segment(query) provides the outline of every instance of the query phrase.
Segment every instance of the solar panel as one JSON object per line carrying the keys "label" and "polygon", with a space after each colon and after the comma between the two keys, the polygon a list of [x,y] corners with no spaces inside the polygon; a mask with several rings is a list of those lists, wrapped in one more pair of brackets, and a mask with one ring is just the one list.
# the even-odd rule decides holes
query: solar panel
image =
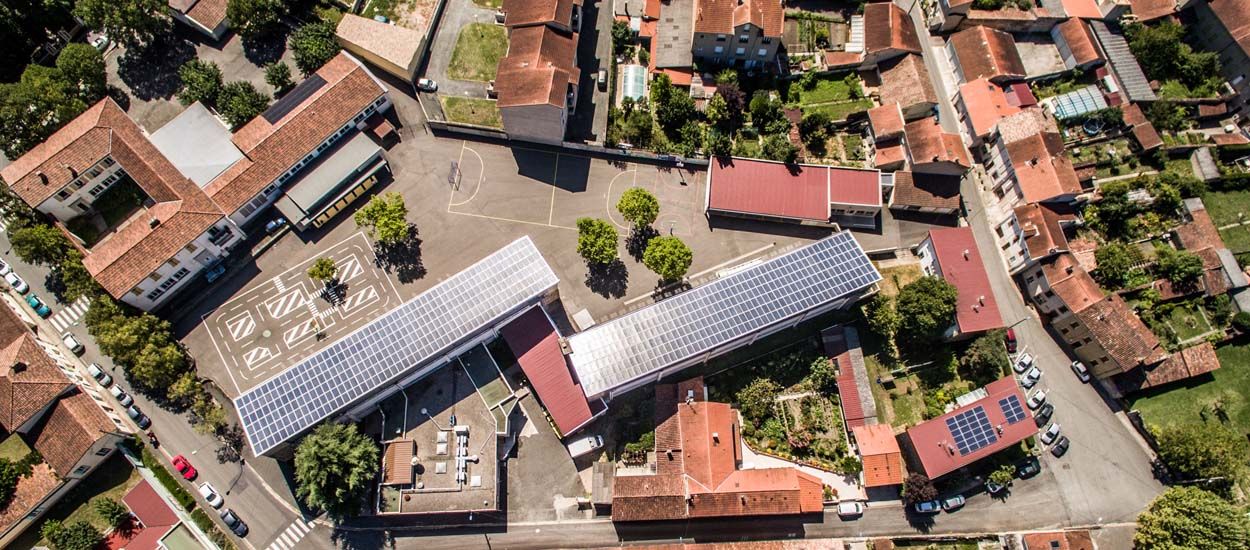
{"label": "solar panel", "polygon": [[989,421],[984,406],[977,406],[946,419],[946,424],[952,435],[961,456],[965,456],[987,446],[997,442],[997,436],[993,427]]}
{"label": "solar panel", "polygon": [[534,302],[560,282],[528,237],[523,237],[449,278],[236,398],[235,403],[253,451],[261,455],[389,382],[414,371],[501,318]]}
{"label": "solar panel", "polygon": [[1025,415],[1024,410],[1017,396],[1011,395],[998,401],[1000,407],[1006,419],[1008,424],[1014,424],[1025,419]]}
{"label": "solar panel", "polygon": [[262,117],[271,124],[275,124],[328,83],[319,74],[313,74],[292,89],[285,95],[262,113]]}
{"label": "solar panel", "polygon": [[588,396],[595,396],[643,376],[692,358],[760,330],[797,317],[815,308],[848,297],[880,280],[879,274],[852,235],[844,231],[775,258],[571,336],[568,341],[572,352],[570,359]]}

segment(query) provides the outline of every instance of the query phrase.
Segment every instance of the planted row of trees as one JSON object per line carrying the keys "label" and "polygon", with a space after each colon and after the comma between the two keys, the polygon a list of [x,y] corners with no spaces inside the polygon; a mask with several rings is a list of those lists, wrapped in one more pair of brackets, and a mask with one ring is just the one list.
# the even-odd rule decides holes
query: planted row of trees
{"label": "planted row of trees", "polygon": [[[692,263],[693,255],[688,246],[675,236],[658,236],[651,226],[658,217],[660,205],[655,196],[641,187],[632,187],[624,192],[617,204],[617,209],[624,219],[631,224],[631,240],[646,242],[640,248],[642,252],[642,262],[665,281],[675,281],[683,278]],[[578,253],[593,267],[602,267],[618,262],[619,234],[613,224],[607,220],[591,218],[581,218],[576,221],[578,232]]]}

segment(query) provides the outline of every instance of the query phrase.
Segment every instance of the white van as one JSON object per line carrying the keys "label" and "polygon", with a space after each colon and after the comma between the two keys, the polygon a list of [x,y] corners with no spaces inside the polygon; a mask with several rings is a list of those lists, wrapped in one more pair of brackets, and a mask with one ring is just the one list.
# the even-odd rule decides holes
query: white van
{"label": "white van", "polygon": [[577,458],[603,446],[603,440],[601,436],[597,435],[592,435],[578,438],[567,444],[566,447],[572,458]]}

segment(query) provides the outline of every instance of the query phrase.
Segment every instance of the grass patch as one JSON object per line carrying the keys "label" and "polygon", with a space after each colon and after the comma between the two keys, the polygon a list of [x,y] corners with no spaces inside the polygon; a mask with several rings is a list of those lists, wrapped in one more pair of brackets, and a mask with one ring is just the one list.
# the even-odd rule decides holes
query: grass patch
{"label": "grass patch", "polygon": [[[1226,229],[1219,232],[1225,244],[1233,253],[1238,255],[1250,253],[1250,225]],[[1249,259],[1243,259],[1241,263],[1245,264]]]}
{"label": "grass patch", "polygon": [[815,112],[823,112],[829,115],[831,119],[836,121],[845,119],[851,114],[869,110],[873,105],[871,101],[866,99],[857,100],[840,103],[830,103],[815,105],[807,105],[802,107],[802,111],[804,115]]}
{"label": "grass patch", "polygon": [[93,501],[108,497],[120,502],[123,496],[141,480],[141,476],[120,453],[115,453],[105,463],[98,467],[83,481],[54,506],[47,514],[35,524],[30,526],[22,535],[12,543],[11,548],[20,549],[39,547],[51,547],[51,543],[40,536],[40,527],[49,519],[56,519],[68,523],[81,520],[91,524],[102,532],[107,531],[111,526],[94,511]]}
{"label": "grass patch", "polygon": [[441,96],[445,116],[448,121],[497,128],[502,128],[502,121],[501,114],[494,100],[452,97]]}
{"label": "grass patch", "polygon": [[864,156],[862,148],[863,138],[858,134],[843,134],[841,138],[846,155],[849,160],[863,160]]}
{"label": "grass patch", "polygon": [[30,447],[26,444],[18,434],[12,433],[0,443],[0,458],[7,459],[15,463],[22,461],[31,451]]}
{"label": "grass patch", "polygon": [[480,23],[472,23],[462,28],[455,46],[447,73],[450,79],[485,82],[495,78],[499,60],[505,55],[508,45],[505,28],[499,25]]}
{"label": "grass patch", "polygon": [[130,177],[126,177],[99,195],[91,207],[100,214],[109,228],[113,228],[123,221],[140,208],[147,197],[139,186]]}
{"label": "grass patch", "polygon": [[1211,191],[1203,194],[1203,201],[1208,213],[1217,227],[1240,222],[1238,214],[1250,212],[1250,190],[1239,190],[1235,191]]}
{"label": "grass patch", "polygon": [[923,273],[918,264],[912,263],[886,268],[878,268],[882,278],[880,285],[882,294],[890,296],[896,296],[899,292],[900,288],[910,283],[923,277]]}
{"label": "grass patch", "polygon": [[192,521],[222,550],[234,550],[235,546],[231,542],[221,530],[217,526],[203,509],[197,508],[191,514]]}
{"label": "grass patch", "polygon": [[822,78],[817,80],[813,88],[809,90],[803,89],[801,85],[794,86],[799,89],[799,103],[804,106],[814,104],[852,100],[851,87],[843,78]]}
{"label": "grass patch", "polygon": [[1201,306],[1195,303],[1182,303],[1173,308],[1165,318],[1166,323],[1176,335],[1179,341],[1185,341],[1202,335],[1212,330],[1210,323],[1206,318]]}
{"label": "grass patch", "polygon": [[1218,419],[1214,412],[1219,407],[1227,416],[1227,425],[1241,434],[1250,434],[1250,404],[1246,403],[1250,395],[1250,340],[1243,339],[1239,343],[1217,347],[1216,351],[1221,363],[1221,368],[1209,374],[1175,384],[1154,392],[1147,392],[1129,397],[1132,409],[1139,410],[1148,425],[1160,427],[1203,422],[1207,419]]}
{"label": "grass patch", "polygon": [[371,19],[376,15],[382,15],[393,21],[397,18],[396,16],[402,7],[408,4],[408,0],[370,0],[364,10],[362,11],[361,16],[366,18]]}
{"label": "grass patch", "polygon": [[932,550],[977,550],[979,547],[979,541],[973,540],[962,540],[950,542],[932,542],[921,540],[895,540],[893,545],[897,548]]}

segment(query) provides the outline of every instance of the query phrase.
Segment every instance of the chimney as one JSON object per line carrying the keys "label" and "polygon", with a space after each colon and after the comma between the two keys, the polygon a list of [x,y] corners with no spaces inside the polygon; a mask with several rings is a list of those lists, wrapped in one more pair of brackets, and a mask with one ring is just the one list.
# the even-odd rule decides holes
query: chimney
{"label": "chimney", "polygon": [[999,436],[1000,434],[1000,437],[1003,433],[1003,428],[1001,424],[1000,424],[996,426],[996,430]]}
{"label": "chimney", "polygon": [[712,435],[714,445],[718,445],[720,441],[718,432],[713,432]]}
{"label": "chimney", "polygon": [[160,220],[155,218],[153,218],[149,220],[149,226],[154,229],[160,225]]}
{"label": "chimney", "polygon": [[685,401],[687,405],[693,405],[695,395],[693,389],[688,389]]}
{"label": "chimney", "polygon": [[49,180],[46,174],[42,171],[36,171],[36,175],[40,180],[41,184],[45,185],[49,185]]}
{"label": "chimney", "polygon": [[27,366],[25,362],[19,361],[15,361],[12,366],[12,373],[19,373],[25,371]]}
{"label": "chimney", "polygon": [[947,444],[946,447],[947,452],[952,456],[955,454],[955,450],[953,446]]}
{"label": "chimney", "polygon": [[666,451],[666,456],[669,461],[673,460],[673,451],[670,449]]}
{"label": "chimney", "polygon": [[985,303],[985,297],[984,295],[980,295],[978,301],[980,305],[984,305]]}
{"label": "chimney", "polygon": [[1039,158],[1035,156],[1035,157],[1031,158],[1028,163],[1031,166],[1035,166],[1039,163]]}
{"label": "chimney", "polygon": [[970,258],[970,250],[968,249],[964,249],[963,254],[965,260],[969,260]]}

